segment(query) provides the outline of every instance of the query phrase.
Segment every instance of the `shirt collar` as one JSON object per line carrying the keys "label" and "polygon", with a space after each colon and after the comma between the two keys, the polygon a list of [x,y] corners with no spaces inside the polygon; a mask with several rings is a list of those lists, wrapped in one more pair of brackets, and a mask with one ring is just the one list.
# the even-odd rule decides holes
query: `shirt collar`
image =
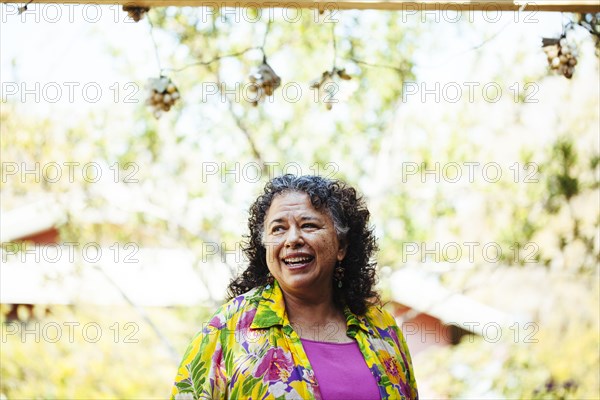
{"label": "shirt collar", "polygon": [[363,330],[367,333],[369,332],[366,319],[364,316],[358,316],[352,312],[350,310],[348,306],[345,306],[344,310],[345,318],[346,316],[347,328],[350,332],[351,331],[355,330],[355,326]]}
{"label": "shirt collar", "polygon": [[[273,284],[269,285],[262,290],[262,294],[259,297],[258,305],[256,313],[250,327],[254,329],[268,328],[279,325],[282,326],[289,325],[289,321],[285,309],[285,304],[282,291],[277,281],[275,279]],[[358,316],[350,311],[347,305],[344,309],[344,313],[346,320],[348,331],[356,331],[356,326],[368,333],[369,331],[365,316]]]}
{"label": "shirt collar", "polygon": [[269,285],[262,290],[262,296],[259,296],[259,300],[257,310],[252,323],[250,327],[254,329],[267,328],[278,325],[288,325],[289,323],[285,309],[285,304],[282,292],[276,280],[271,284]]}

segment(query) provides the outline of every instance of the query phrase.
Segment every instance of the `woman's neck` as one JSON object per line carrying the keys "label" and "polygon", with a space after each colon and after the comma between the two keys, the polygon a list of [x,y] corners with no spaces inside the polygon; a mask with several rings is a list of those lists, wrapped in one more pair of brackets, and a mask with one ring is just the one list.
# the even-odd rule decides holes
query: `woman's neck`
{"label": "woman's neck", "polygon": [[327,296],[327,295],[309,299],[305,298],[299,298],[291,294],[284,293],[287,314],[290,321],[295,321],[299,320],[316,323],[327,322],[342,314],[339,309],[335,306],[331,295]]}
{"label": "woman's neck", "polygon": [[350,340],[346,335],[346,321],[343,312],[334,304],[331,296],[308,300],[284,293],[284,297],[286,305],[286,310],[290,323],[299,336],[303,338],[319,341],[346,342]]}

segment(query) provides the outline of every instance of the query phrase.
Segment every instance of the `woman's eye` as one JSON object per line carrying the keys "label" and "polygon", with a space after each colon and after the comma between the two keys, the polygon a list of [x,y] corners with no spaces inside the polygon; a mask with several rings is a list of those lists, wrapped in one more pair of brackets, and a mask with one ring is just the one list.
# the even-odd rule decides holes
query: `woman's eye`
{"label": "woman's eye", "polygon": [[280,232],[284,229],[283,228],[282,226],[276,226],[272,228],[272,233],[275,233]]}
{"label": "woman's eye", "polygon": [[309,229],[316,228],[316,225],[311,223],[306,223],[308,224],[303,224],[302,228],[307,228]]}

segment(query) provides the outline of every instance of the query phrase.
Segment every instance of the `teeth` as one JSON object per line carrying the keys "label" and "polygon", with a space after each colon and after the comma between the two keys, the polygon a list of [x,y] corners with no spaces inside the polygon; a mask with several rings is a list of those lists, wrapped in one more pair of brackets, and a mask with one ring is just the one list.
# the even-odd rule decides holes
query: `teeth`
{"label": "teeth", "polygon": [[285,259],[285,262],[288,263],[296,263],[309,262],[311,259],[311,257],[295,257],[293,258],[289,258]]}

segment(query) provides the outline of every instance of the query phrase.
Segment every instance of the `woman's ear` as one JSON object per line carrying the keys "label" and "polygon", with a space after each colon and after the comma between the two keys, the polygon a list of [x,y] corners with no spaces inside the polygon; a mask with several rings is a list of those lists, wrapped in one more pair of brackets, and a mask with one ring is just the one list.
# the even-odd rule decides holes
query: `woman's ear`
{"label": "woman's ear", "polygon": [[347,250],[347,247],[345,243],[340,243],[340,246],[338,250],[337,257],[338,261],[342,261],[345,258]]}

